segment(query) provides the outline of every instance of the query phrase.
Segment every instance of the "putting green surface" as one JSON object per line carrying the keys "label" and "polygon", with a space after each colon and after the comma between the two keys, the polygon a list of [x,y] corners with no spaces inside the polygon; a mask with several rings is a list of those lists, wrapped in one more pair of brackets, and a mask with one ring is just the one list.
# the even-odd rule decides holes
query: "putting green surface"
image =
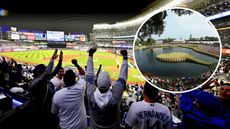
{"label": "putting green surface", "polygon": [[205,61],[198,58],[192,55],[186,54],[188,53],[176,52],[171,52],[173,53],[159,54],[156,58],[162,61],[172,62],[187,61],[191,61],[199,64],[208,65],[208,66],[214,63],[206,61]]}
{"label": "putting green surface", "polygon": [[[0,55],[9,58],[13,58],[17,61],[35,65],[38,64],[42,64],[40,63],[47,65],[54,51],[55,50],[36,50],[32,51],[14,52],[1,52]],[[114,53],[103,52],[97,51],[94,55],[94,68],[98,70],[99,65],[102,64],[102,70],[109,72],[112,80],[114,80],[118,79],[120,69],[122,62],[122,57],[118,55],[112,54]],[[64,58],[63,59],[62,67],[70,66],[74,66],[71,62],[72,59],[77,59],[80,66],[84,67],[87,63],[88,55],[88,53],[84,51],[70,50],[63,50],[62,49]],[[137,69],[133,67],[134,65],[133,61],[129,59],[128,79],[128,83],[130,84],[134,84],[137,82],[141,84],[145,83],[144,82],[144,80],[142,77],[139,73]],[[58,62],[58,59],[55,60],[55,66]],[[117,68],[117,65],[119,65],[119,68]],[[58,53],[59,54],[60,50]]]}

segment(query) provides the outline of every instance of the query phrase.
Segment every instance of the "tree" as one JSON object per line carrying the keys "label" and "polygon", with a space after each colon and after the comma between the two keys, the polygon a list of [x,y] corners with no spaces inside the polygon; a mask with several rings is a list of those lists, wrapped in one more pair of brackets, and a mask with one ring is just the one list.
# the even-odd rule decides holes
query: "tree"
{"label": "tree", "polygon": [[205,40],[208,41],[218,41],[218,38],[216,37],[209,36],[205,36]]}
{"label": "tree", "polygon": [[171,11],[178,15],[179,16],[187,15],[191,15],[193,12],[189,10],[181,9],[170,9],[172,10],[163,11],[153,16],[148,20],[145,22],[141,28],[138,33],[138,38],[139,38],[141,43],[142,43],[150,38],[151,38],[152,35],[156,35],[160,36],[164,31],[165,25],[165,21],[164,21],[167,16],[167,11]]}
{"label": "tree", "polygon": [[163,33],[165,25],[164,27],[164,21],[162,21],[166,18],[167,14],[166,11],[162,11],[164,12],[161,12],[157,14],[152,17],[145,23],[144,24],[141,28],[138,33],[138,37],[141,41],[142,42],[146,40],[147,39],[151,38],[151,35],[155,34],[156,35],[161,35]]}
{"label": "tree", "polygon": [[170,43],[174,41],[176,39],[174,38],[165,38],[167,39],[163,39],[163,43]]}
{"label": "tree", "polygon": [[140,39],[136,39],[135,42],[135,46],[139,46],[140,42]]}
{"label": "tree", "polygon": [[189,10],[181,9],[172,9],[171,11],[178,15],[178,16],[187,15],[191,15],[193,12]]}
{"label": "tree", "polygon": [[147,40],[147,45],[151,45],[155,44],[156,41],[154,40],[156,39],[150,38]]}

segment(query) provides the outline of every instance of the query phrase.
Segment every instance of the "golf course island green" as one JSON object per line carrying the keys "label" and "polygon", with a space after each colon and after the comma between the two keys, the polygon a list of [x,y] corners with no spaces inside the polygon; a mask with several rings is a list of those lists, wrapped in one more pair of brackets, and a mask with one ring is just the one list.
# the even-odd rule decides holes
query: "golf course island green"
{"label": "golf course island green", "polygon": [[192,55],[186,53],[180,52],[171,52],[173,53],[158,54],[160,55],[156,56],[157,59],[161,61],[170,62],[184,62],[184,61],[197,63],[200,64],[209,66],[209,67],[213,65],[213,62],[210,62],[202,60]]}

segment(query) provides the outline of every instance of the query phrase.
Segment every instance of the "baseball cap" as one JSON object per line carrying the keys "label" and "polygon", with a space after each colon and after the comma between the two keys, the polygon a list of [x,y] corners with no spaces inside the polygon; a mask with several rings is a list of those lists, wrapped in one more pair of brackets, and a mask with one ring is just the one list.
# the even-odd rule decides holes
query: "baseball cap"
{"label": "baseball cap", "polygon": [[103,72],[100,73],[97,79],[97,84],[100,91],[103,90],[103,91],[107,91],[109,88],[111,84],[111,80],[109,75],[108,72],[103,71]]}

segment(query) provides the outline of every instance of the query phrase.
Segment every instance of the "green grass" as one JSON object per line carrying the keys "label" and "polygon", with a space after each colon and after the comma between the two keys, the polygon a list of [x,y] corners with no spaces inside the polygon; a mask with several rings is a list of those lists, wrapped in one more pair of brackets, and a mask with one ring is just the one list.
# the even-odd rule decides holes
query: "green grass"
{"label": "green grass", "polygon": [[178,52],[173,52],[171,53],[159,54],[157,57],[157,58],[162,59],[186,59],[186,61],[189,61],[204,65],[206,65],[210,67],[210,69],[214,69],[213,68],[214,63],[212,62],[205,61],[198,58],[192,55],[186,53]]}
{"label": "green grass", "polygon": [[[8,58],[13,58],[18,61],[36,65],[37,64],[42,64],[40,63],[47,65],[54,51],[55,50],[34,50],[34,51],[14,52],[4,52],[0,53],[0,56],[4,56]],[[111,78],[114,80],[118,79],[120,69],[122,61],[122,57],[111,53],[101,52],[97,51],[94,55],[94,68],[98,70],[99,65],[102,64],[102,70],[104,70],[110,73]],[[87,63],[88,55],[88,53],[84,51],[70,50],[63,50],[63,55],[64,55],[62,67],[70,66],[74,66],[71,62],[72,59],[77,59],[80,66],[84,67]],[[144,83],[143,79],[137,70],[138,69],[133,68],[129,68],[128,73],[128,83],[136,83],[136,82],[140,83]],[[55,66],[58,62],[58,59],[55,60]],[[116,68],[118,62],[119,66],[119,69]],[[131,62],[129,61],[129,63],[133,63]]]}

